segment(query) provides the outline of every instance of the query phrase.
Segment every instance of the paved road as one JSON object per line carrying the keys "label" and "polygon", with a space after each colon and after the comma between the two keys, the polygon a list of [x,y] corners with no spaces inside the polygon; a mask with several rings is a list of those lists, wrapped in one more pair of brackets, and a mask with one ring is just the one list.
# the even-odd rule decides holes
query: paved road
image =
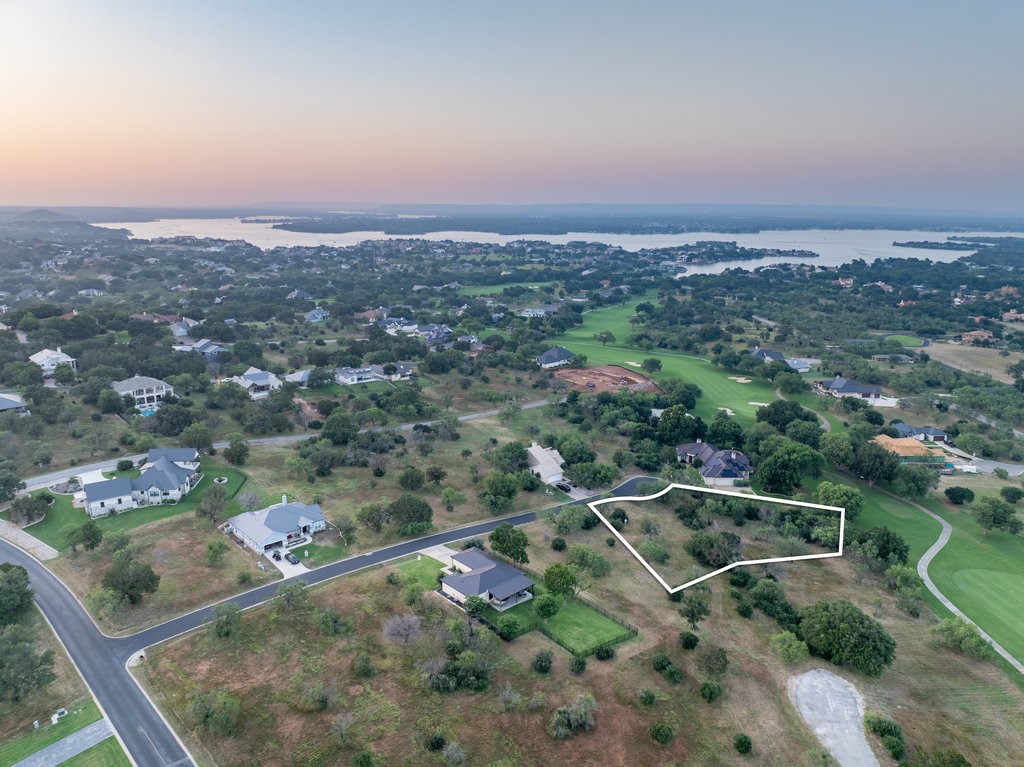
{"label": "paved road", "polygon": [[[142,691],[126,668],[127,660],[150,646],[200,627],[209,617],[213,605],[199,609],[128,637],[109,637],[101,633],[83,607],[60,580],[35,559],[7,541],[0,540],[0,559],[22,565],[29,573],[38,604],[72,658],[125,748],[139,767],[175,767],[194,764],[192,758],[168,724]],[[509,517],[493,519],[399,543],[318,568],[285,581],[300,580],[311,586],[427,548],[489,533],[503,521],[522,526],[537,519],[535,511]],[[244,608],[254,607],[273,597],[282,582],[278,581],[230,598]],[[625,495],[634,494],[636,483],[653,479],[642,476],[629,478],[613,491]]]}
{"label": "paved road", "polygon": [[967,452],[947,444],[942,447],[955,455],[956,455],[971,461],[973,465],[977,467],[980,472],[987,473],[992,473],[995,469],[1000,468],[1006,470],[1009,476],[1019,476],[1024,474],[1024,465],[978,458]]}
{"label": "paved road", "polygon": [[1012,655],[950,601],[938,588],[932,580],[927,569],[935,557],[943,548],[949,540],[952,534],[952,528],[950,524],[937,514],[917,503],[880,488],[876,488],[880,492],[907,503],[928,515],[940,523],[942,530],[939,538],[925,553],[918,562],[917,570],[929,591],[948,609],[954,614],[977,628],[979,632],[993,647],[995,651],[1020,673],[1024,675],[1024,664]]}

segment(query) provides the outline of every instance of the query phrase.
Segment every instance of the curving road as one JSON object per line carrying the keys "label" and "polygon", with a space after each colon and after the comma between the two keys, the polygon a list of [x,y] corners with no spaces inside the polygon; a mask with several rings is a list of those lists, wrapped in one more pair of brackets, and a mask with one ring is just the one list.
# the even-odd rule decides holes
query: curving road
{"label": "curving road", "polygon": [[[139,767],[171,767],[194,765],[194,761],[169,724],[142,690],[126,667],[127,661],[146,648],[202,626],[209,618],[213,604],[127,637],[110,637],[102,633],[82,606],[66,586],[37,560],[7,541],[0,540],[0,559],[24,566],[29,573],[37,603],[79,670],[128,754]],[[522,526],[538,518],[534,511],[508,517],[489,520],[399,543],[333,563],[285,580],[300,580],[310,585],[324,582],[437,545],[451,543],[465,538],[485,535],[504,522]],[[282,582],[278,581],[227,599],[247,609],[264,603],[275,595]],[[627,495],[634,494],[637,482],[650,481],[651,477],[640,476],[630,478],[615,488],[614,492]],[[558,508],[583,502],[573,501]]]}

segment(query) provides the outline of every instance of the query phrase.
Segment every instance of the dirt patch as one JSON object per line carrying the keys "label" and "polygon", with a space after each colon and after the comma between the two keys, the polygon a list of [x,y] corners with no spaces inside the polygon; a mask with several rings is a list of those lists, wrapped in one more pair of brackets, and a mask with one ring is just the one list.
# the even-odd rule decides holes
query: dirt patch
{"label": "dirt patch", "polygon": [[852,683],[825,669],[813,669],[789,680],[788,687],[789,696],[802,717],[818,738],[842,767],[878,767],[878,763],[866,739],[862,723],[864,712],[863,698]]}
{"label": "dirt patch", "polygon": [[736,383],[745,384],[751,383],[751,379],[745,377],[735,376],[729,376],[728,378]]}
{"label": "dirt patch", "polygon": [[612,392],[624,387],[631,391],[642,391],[660,393],[661,389],[648,378],[636,372],[620,366],[612,365],[605,365],[585,368],[558,369],[554,374],[557,378],[567,381],[572,384],[572,388],[587,393]]}

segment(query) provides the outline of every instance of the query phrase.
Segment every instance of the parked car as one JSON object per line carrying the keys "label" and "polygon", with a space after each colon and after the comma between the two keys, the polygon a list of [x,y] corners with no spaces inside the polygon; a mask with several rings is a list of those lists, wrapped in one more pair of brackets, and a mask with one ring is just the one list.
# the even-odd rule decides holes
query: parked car
{"label": "parked car", "polygon": [[280,551],[279,550],[275,550],[272,555],[272,557],[275,561],[279,561],[282,559],[282,555]]}
{"label": "parked car", "polygon": [[285,558],[289,563],[294,564],[299,564],[299,559],[294,553],[290,552],[285,554]]}
{"label": "parked car", "polygon": [[571,492],[571,486],[563,482],[561,483],[556,483],[555,487],[559,490],[563,492],[567,493]]}

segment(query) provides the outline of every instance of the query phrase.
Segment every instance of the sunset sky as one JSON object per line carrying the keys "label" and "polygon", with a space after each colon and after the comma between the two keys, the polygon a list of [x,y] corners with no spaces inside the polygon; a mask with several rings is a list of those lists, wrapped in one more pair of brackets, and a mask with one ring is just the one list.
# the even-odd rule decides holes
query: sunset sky
{"label": "sunset sky", "polygon": [[227,205],[274,201],[513,203],[608,202],[806,203],[1024,211],[1024,2],[860,2],[699,0],[600,2],[448,0],[411,2],[111,1],[0,0],[0,205]]}

